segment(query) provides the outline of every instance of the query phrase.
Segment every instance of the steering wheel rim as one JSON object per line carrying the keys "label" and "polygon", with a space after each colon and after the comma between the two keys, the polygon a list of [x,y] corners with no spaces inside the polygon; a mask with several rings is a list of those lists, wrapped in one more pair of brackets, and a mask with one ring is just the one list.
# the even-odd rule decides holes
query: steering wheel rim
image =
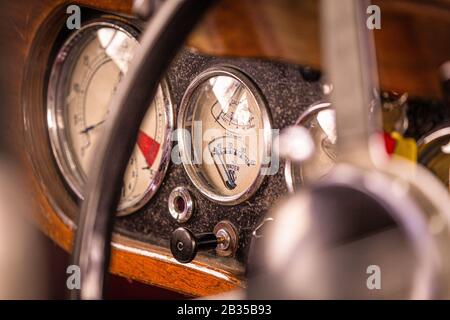
{"label": "steering wheel rim", "polygon": [[[72,292],[72,299],[102,299],[105,283],[105,277],[109,264],[114,216],[120,197],[121,182],[137,138],[139,126],[155,94],[158,85],[165,71],[190,32],[202,16],[215,1],[209,0],[166,0],[159,8],[149,22],[141,38],[141,45],[126,75],[118,87],[117,92],[111,102],[109,108],[111,112],[105,125],[103,138],[100,142],[97,156],[94,160],[90,176],[87,185],[85,199],[82,204],[78,221],[73,256],[73,264],[80,267],[81,275],[81,288]],[[114,161],[111,161],[109,155],[114,153]]]}

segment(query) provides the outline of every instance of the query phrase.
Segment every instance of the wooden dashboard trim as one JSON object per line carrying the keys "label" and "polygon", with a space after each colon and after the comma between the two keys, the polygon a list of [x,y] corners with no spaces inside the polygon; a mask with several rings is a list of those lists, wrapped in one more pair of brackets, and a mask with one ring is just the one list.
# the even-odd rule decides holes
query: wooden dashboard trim
{"label": "wooden dashboard trim", "polygon": [[[235,289],[244,287],[244,282],[230,273],[219,270],[197,261],[187,264],[181,264],[171,257],[170,252],[159,247],[153,246],[115,234],[112,241],[112,250],[110,272],[124,277],[175,291],[190,296],[206,296],[220,294]],[[39,206],[33,212],[33,219],[44,233],[53,240],[61,247],[69,253],[72,249],[72,242],[74,235],[74,226],[63,221],[43,193],[39,183],[33,178],[29,182],[33,184],[35,192],[34,203]],[[31,173],[28,177],[34,177]]]}
{"label": "wooden dashboard trim", "polygon": [[[211,55],[259,57],[276,59],[322,69],[320,36],[319,1],[315,0],[294,1],[290,0],[244,0],[240,1],[223,0],[209,13],[191,36],[188,43],[200,51]],[[442,95],[439,79],[439,66],[449,59],[450,45],[450,0],[371,0],[381,9],[381,30],[374,30],[380,85],[384,91],[408,92],[410,96],[420,96],[439,99]]]}

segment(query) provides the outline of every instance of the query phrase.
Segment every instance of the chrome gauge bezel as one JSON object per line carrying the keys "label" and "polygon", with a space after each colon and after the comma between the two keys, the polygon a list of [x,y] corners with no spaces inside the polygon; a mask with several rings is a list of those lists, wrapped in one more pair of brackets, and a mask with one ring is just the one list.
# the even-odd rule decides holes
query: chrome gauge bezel
{"label": "chrome gauge bezel", "polygon": [[442,147],[448,145],[450,138],[450,126],[447,124],[443,126],[428,133],[423,136],[417,141],[418,153],[418,163],[419,163],[428,169],[432,171],[429,167],[429,162],[435,159],[439,149],[442,153]]}
{"label": "chrome gauge bezel", "polygon": [[184,139],[183,131],[187,114],[191,109],[191,100],[198,87],[210,78],[218,76],[226,76],[231,77],[236,80],[244,86],[255,100],[260,112],[262,119],[263,139],[264,155],[271,158],[272,152],[272,124],[267,103],[262,92],[246,74],[233,66],[225,65],[218,65],[205,70],[196,77],[190,84],[186,90],[181,102],[177,121],[178,135],[177,137],[181,159],[186,172],[194,186],[207,198],[217,203],[224,205],[235,205],[243,202],[249,199],[258,190],[265,178],[262,172],[270,167],[270,163],[265,164],[261,162],[260,173],[250,186],[238,194],[226,196],[216,193],[207,186],[198,175],[195,168],[190,159],[188,159],[186,149],[188,145]]}
{"label": "chrome gauge bezel", "polygon": [[429,133],[422,137],[418,140],[417,144],[419,148],[422,148],[436,141],[437,140],[447,136],[450,136],[450,126],[446,126],[437,129]]}
{"label": "chrome gauge bezel", "polygon": [[[331,103],[327,102],[316,102],[308,107],[306,111],[298,118],[294,125],[301,125],[309,118],[311,114],[320,112],[324,110],[331,109],[332,107]],[[290,193],[294,193],[296,190],[296,184],[294,180],[294,173],[293,164],[291,160],[287,159],[285,161],[285,166],[284,175],[287,188]],[[304,183],[302,179],[301,184]],[[300,174],[301,176],[301,171]]]}
{"label": "chrome gauge bezel", "polygon": [[[118,30],[137,40],[139,32],[136,28],[119,20],[111,19],[98,19],[84,25],[81,29],[75,31],[64,43],[58,51],[53,62],[48,82],[46,106],[47,126],[51,148],[58,167],[65,181],[78,199],[84,200],[83,189],[87,179],[76,158],[69,139],[67,129],[65,104],[60,102],[64,97],[64,85],[74,62],[69,59],[74,59],[79,51],[89,42],[90,33],[101,28],[110,28]],[[160,84],[160,88],[164,101],[165,116],[167,120],[162,148],[161,163],[151,182],[145,192],[143,197],[131,205],[117,211],[115,215],[122,216],[130,214],[143,207],[154,195],[162,182],[170,162],[171,144],[171,138],[174,127],[174,114],[171,96],[167,81],[163,79]]]}

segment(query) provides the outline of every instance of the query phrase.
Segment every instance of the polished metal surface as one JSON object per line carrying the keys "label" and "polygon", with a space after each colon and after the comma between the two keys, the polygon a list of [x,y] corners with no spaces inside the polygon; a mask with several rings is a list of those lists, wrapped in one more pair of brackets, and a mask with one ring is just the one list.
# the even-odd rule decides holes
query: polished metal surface
{"label": "polished metal surface", "polygon": [[[283,299],[426,299],[446,296],[446,290],[439,287],[446,281],[447,258],[441,256],[448,235],[449,215],[442,215],[442,208],[429,207],[429,217],[436,215],[442,224],[441,235],[429,233],[428,217],[423,214],[423,209],[414,199],[422,192],[415,188],[413,194],[401,190],[409,185],[407,176],[395,179],[382,172],[369,172],[346,165],[339,165],[325,180],[314,187],[303,189],[276,207],[270,215],[276,220],[268,226],[262,239],[266,249],[261,259],[256,262],[265,269],[249,285],[249,298],[268,299],[275,297]],[[367,268],[372,265],[381,267],[382,290],[371,290],[366,286]],[[449,199],[437,182],[427,180],[428,186],[435,194],[434,205],[440,206]],[[399,164],[394,171],[398,171],[405,164]],[[421,176],[427,173],[422,169],[417,173]],[[435,200],[443,196],[443,200]]]}
{"label": "polished metal surface", "polygon": [[230,236],[228,232],[224,229],[219,229],[216,234],[216,236],[218,240],[217,250],[222,251],[226,251],[230,246],[231,237]]}
{"label": "polished metal surface", "polygon": [[381,118],[379,96],[377,66],[374,46],[373,33],[366,27],[366,10],[370,1],[344,1],[322,0],[321,5],[322,44],[325,67],[328,78],[333,85],[333,90],[331,94],[331,101],[336,111],[336,124],[338,140],[337,145],[338,158],[348,163],[353,163],[364,166],[371,166],[372,160],[371,153],[379,151],[373,149],[382,147],[374,142],[375,131],[381,129]]}
{"label": "polished metal surface", "polygon": [[312,105],[300,116],[295,125],[306,129],[309,133],[309,138],[299,134],[290,136],[285,139],[296,141],[294,147],[294,143],[286,143],[285,148],[299,152],[309,148],[308,145],[312,143],[315,148],[307,158],[293,157],[295,156],[286,157],[284,174],[287,187],[289,192],[293,193],[306,183],[312,182],[325,176],[330,172],[336,160],[336,142],[335,112],[330,103],[324,103],[320,102]]}
{"label": "polished metal surface", "polygon": [[169,212],[173,219],[180,223],[185,223],[191,218],[194,211],[194,202],[188,189],[184,187],[177,187],[170,193],[168,201],[168,206]]}
{"label": "polished metal surface", "polygon": [[133,0],[133,5],[132,9],[135,14],[140,18],[144,20],[148,20],[157,10],[161,4],[163,0]]}
{"label": "polished metal surface", "polygon": [[418,155],[418,162],[424,166],[440,180],[446,188],[450,189],[450,126],[445,126],[431,132],[423,137],[417,142],[419,154]]}
{"label": "polished metal surface", "polygon": [[238,247],[239,237],[237,231],[235,227],[230,221],[225,220],[220,222],[215,226],[213,231],[216,236],[220,240],[216,248],[217,255],[225,257],[231,256],[235,254]]}

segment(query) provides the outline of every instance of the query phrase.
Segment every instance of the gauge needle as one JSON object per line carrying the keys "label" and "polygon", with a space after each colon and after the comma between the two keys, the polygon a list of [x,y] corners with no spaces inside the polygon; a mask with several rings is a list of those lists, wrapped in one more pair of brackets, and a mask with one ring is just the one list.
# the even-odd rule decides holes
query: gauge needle
{"label": "gauge needle", "polygon": [[149,136],[144,132],[140,129],[138,136],[137,144],[146,161],[148,167],[151,167],[156,159],[157,156],[160,148],[160,144],[155,140]]}
{"label": "gauge needle", "polygon": [[80,130],[80,134],[86,134],[90,132],[92,130],[96,128],[105,122],[106,121],[105,119],[93,125],[87,127],[81,131]]}
{"label": "gauge needle", "polygon": [[[211,145],[209,145],[209,149],[210,153],[214,160],[216,167],[219,172],[222,179],[225,185],[228,189],[232,190],[237,187],[235,180],[227,169],[225,163],[222,156],[213,150],[211,150]],[[215,160],[218,159],[218,161]]]}
{"label": "gauge needle", "polygon": [[[86,134],[90,132],[92,130],[103,124],[106,120],[109,113],[109,108],[108,108],[104,119],[93,125],[87,127],[81,131],[79,132],[82,134]],[[122,74],[121,72],[119,76],[119,80],[116,84],[111,95],[111,97],[113,96],[117,89],[118,84],[121,78],[122,78]]]}

